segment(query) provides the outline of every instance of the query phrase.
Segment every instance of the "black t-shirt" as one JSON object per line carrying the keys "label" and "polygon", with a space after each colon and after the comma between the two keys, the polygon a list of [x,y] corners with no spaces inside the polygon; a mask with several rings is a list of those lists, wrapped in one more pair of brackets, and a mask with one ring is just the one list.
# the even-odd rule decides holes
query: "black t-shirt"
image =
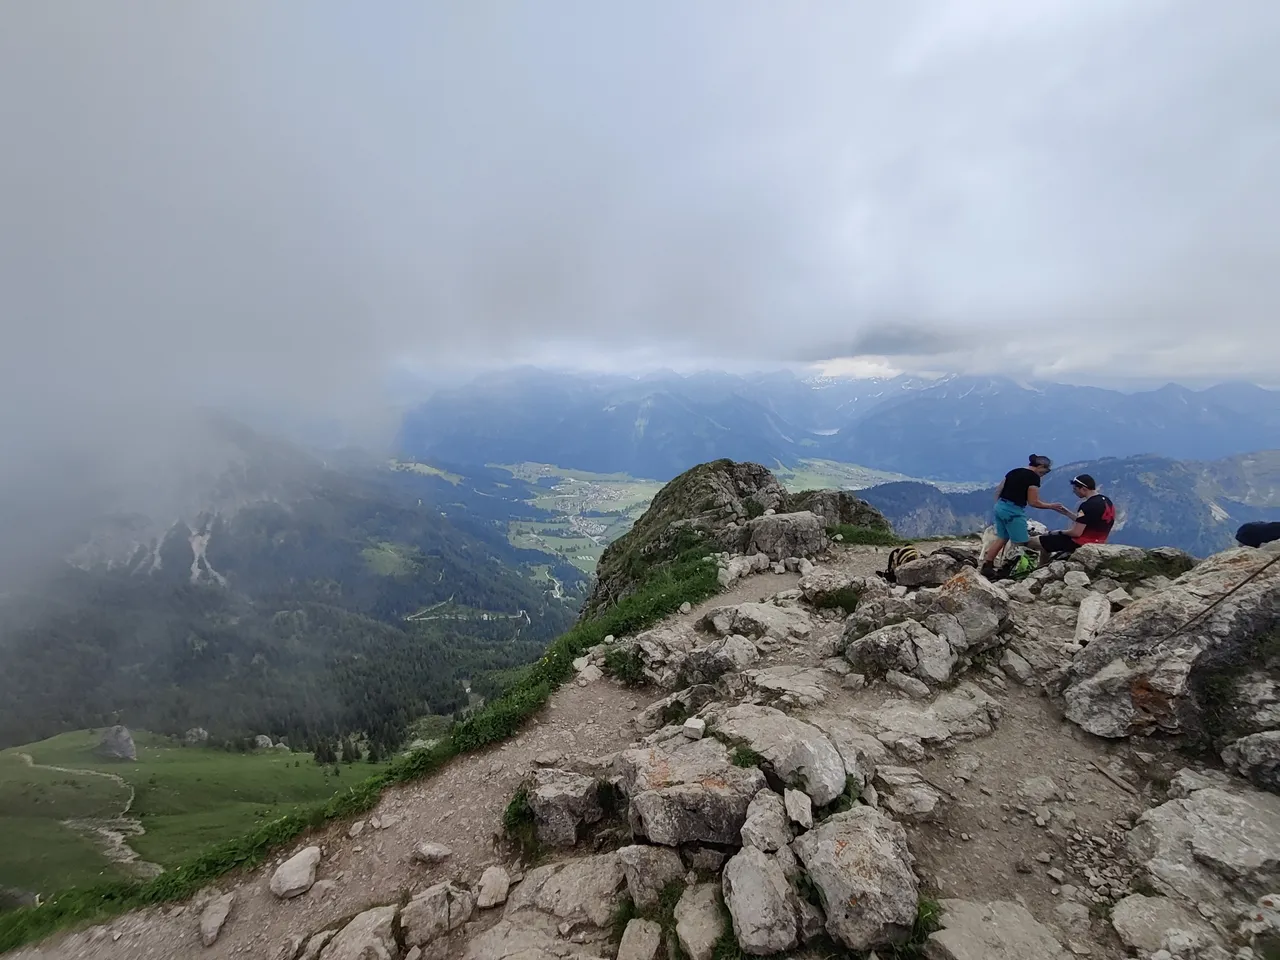
{"label": "black t-shirt", "polygon": [[1029,468],[1017,468],[1006,473],[999,499],[1008,501],[1020,507],[1025,507],[1028,502],[1028,492],[1031,487],[1040,487],[1041,479],[1039,475]]}
{"label": "black t-shirt", "polygon": [[1111,500],[1102,494],[1094,494],[1082,503],[1075,519],[1084,524],[1084,530],[1075,540],[1078,544],[1095,543],[1105,543],[1115,523],[1115,509]]}

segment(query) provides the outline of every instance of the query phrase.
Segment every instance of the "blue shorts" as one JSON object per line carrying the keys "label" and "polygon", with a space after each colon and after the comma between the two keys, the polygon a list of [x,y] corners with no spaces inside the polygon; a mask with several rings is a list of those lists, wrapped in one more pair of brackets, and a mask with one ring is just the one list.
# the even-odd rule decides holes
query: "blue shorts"
{"label": "blue shorts", "polygon": [[994,514],[996,535],[999,539],[1011,541],[1016,544],[1026,544],[1029,539],[1029,532],[1026,515],[1023,508],[1007,500],[998,500],[995,506]]}

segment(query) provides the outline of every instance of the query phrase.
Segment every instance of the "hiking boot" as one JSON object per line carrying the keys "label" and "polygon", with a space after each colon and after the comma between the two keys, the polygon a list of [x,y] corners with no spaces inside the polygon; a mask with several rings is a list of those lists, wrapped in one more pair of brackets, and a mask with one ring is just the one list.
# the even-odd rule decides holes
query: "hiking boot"
{"label": "hiking boot", "polygon": [[981,576],[991,581],[996,580],[996,573],[993,563],[985,562],[981,565],[980,572]]}

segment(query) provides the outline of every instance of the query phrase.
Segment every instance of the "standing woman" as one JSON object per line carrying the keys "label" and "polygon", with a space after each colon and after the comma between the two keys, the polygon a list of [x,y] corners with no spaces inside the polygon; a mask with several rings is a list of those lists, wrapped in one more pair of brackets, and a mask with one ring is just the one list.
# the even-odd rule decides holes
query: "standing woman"
{"label": "standing woman", "polygon": [[1060,503],[1045,503],[1038,498],[1041,479],[1051,471],[1051,462],[1048,457],[1032,454],[1029,458],[1028,467],[1015,468],[1007,473],[996,492],[994,515],[996,538],[988,548],[983,558],[982,574],[990,580],[995,577],[994,562],[1008,543],[1024,548],[1030,539],[1025,509],[1029,506],[1039,509],[1056,511],[1070,517],[1072,513]]}

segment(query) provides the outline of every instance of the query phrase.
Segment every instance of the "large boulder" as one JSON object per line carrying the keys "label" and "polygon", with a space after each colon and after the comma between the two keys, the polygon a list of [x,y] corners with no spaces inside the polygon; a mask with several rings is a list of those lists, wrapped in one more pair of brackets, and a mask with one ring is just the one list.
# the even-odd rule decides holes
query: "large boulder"
{"label": "large boulder", "polygon": [[607,547],[597,566],[597,582],[583,609],[583,617],[589,617],[632,592],[647,570],[675,559],[688,546],[701,543],[734,553],[746,553],[747,521],[770,510],[784,510],[788,494],[766,467],[753,463],[738,463],[724,459],[695,466],[666,484],[628,532]]}
{"label": "large boulder", "polygon": [[720,711],[708,718],[711,728],[731,741],[741,743],[760,755],[782,782],[802,788],[819,807],[829,804],[843,793],[845,786],[845,767],[839,752],[818,728],[773,708],[743,704]]}
{"label": "large boulder", "polygon": [[797,945],[797,925],[790,884],[778,860],[755,847],[747,846],[728,861],[722,875],[724,899],[730,913],[735,936],[744,954],[765,956],[791,949]]}
{"label": "large boulder", "polygon": [[1108,738],[1143,733],[1186,734],[1222,746],[1243,734],[1261,731],[1232,729],[1231,718],[1237,682],[1247,670],[1265,664],[1280,627],[1280,564],[1264,570],[1268,556],[1255,550],[1237,549],[1213,556],[1163,590],[1138,601],[1111,618],[1069,668],[1064,693],[1067,717],[1090,733]]}
{"label": "large boulder", "polygon": [[945,583],[963,569],[965,565],[960,561],[946,553],[936,552],[897,567],[894,572],[894,578],[897,584],[908,587],[938,587]]}
{"label": "large boulder", "polygon": [[308,846],[281,864],[273,874],[269,884],[271,892],[281,899],[290,899],[308,891],[315,883],[316,871],[321,859],[321,852],[319,846]]}
{"label": "large boulder", "polygon": [[581,858],[539,867],[529,871],[522,882],[511,890],[504,911],[504,919],[515,923],[536,924],[539,917],[550,918],[557,923],[584,924],[602,930],[609,927],[621,897],[626,880],[621,858],[615,852]]}
{"label": "large boulder", "polygon": [[756,646],[746,637],[739,634],[719,637],[705,646],[696,649],[685,659],[683,680],[691,684],[711,684],[727,673],[739,672],[754,663],[760,657]]}
{"label": "large boulder", "polygon": [[746,539],[743,552],[766,555],[776,563],[791,557],[814,557],[826,551],[829,545],[825,524],[820,517],[807,511],[763,516],[750,521],[746,526]]}
{"label": "large boulder", "polygon": [[728,748],[713,738],[624,751],[619,758],[623,789],[629,800],[629,820],[633,834],[657,844],[676,846],[686,843],[707,843],[737,846],[751,800],[767,785],[764,775],[758,768],[734,766]]}
{"label": "large boulder", "polygon": [[320,954],[320,960],[393,960],[400,954],[394,930],[398,908],[392,905],[370,909],[356,916],[330,941]]}
{"label": "large boulder", "polygon": [[1071,956],[1060,944],[1049,929],[1037,921],[1023,905],[1008,901],[980,903],[954,899],[945,899],[940,902],[942,910],[940,921],[942,929],[932,934],[926,943],[924,953],[926,960],[1070,960]]}
{"label": "large boulder", "polygon": [[855,806],[851,810],[833,815],[791,845],[818,892],[827,918],[826,931],[836,940],[855,952],[905,941],[909,937],[917,915],[918,891],[904,827],[868,806]]}
{"label": "large boulder", "polygon": [[748,602],[735,605],[715,608],[704,615],[697,624],[699,629],[713,632],[720,636],[740,635],[750,638],[771,637],[777,639],[785,639],[792,636],[806,637],[812,630],[812,622],[809,616],[803,609],[793,606],[781,606],[771,603]]}
{"label": "large boulder", "polygon": [[1200,786],[1209,779],[1181,778],[1190,794],[1147,810],[1139,818],[1127,840],[1132,859],[1144,869],[1151,884],[1163,894],[1193,903],[1226,904],[1233,900],[1251,900],[1280,888],[1280,796],[1251,789],[1229,790],[1214,786]]}
{"label": "large boulder", "polygon": [[764,789],[752,800],[748,808],[746,820],[741,831],[742,845],[755,847],[767,853],[772,853],[790,844],[792,835],[783,798],[770,789]]}
{"label": "large boulder", "polygon": [[935,684],[944,683],[950,679],[957,657],[948,642],[913,619],[901,623],[888,625],[850,642],[845,649],[845,656],[855,671],[875,677],[882,677],[891,670],[898,670],[911,674],[928,683]]}
{"label": "large boulder", "polygon": [[1261,733],[1252,734],[1241,738],[1228,745],[1222,752],[1222,759],[1225,765],[1260,787],[1280,793],[1280,730],[1272,730]]}
{"label": "large boulder", "polygon": [[643,911],[657,907],[663,889],[670,884],[681,882],[685,874],[684,866],[678,854],[672,848],[646,845],[633,845],[620,848],[617,852],[623,867],[629,893],[635,906]]}
{"label": "large boulder", "polygon": [[788,511],[809,511],[820,517],[827,526],[847,525],[892,532],[891,524],[877,508],[847,491],[831,489],[803,491],[788,495],[786,506]]}
{"label": "large boulder", "polygon": [[564,769],[534,769],[526,783],[528,801],[534,817],[536,834],[539,841],[550,846],[571,847],[577,842],[579,830],[582,826],[598,822],[604,814],[599,802],[599,784],[593,779]]}
{"label": "large boulder", "polygon": [[95,751],[97,755],[107,759],[133,761],[137,760],[136,746],[130,732],[125,726],[117,725],[109,728],[105,731]]}
{"label": "large boulder", "polygon": [[400,921],[406,945],[412,947],[430,945],[449,935],[470,920],[476,906],[476,899],[473,893],[448,881],[442,881],[429,887],[409,900],[401,912]]}
{"label": "large boulder", "polygon": [[945,582],[935,591],[929,591],[926,596],[918,596],[917,602],[926,605],[929,613],[951,616],[958,624],[963,647],[952,641],[958,652],[976,653],[994,644],[1008,614],[1010,598],[1003,588],[991,583],[971,567],[962,567],[959,572]]}

